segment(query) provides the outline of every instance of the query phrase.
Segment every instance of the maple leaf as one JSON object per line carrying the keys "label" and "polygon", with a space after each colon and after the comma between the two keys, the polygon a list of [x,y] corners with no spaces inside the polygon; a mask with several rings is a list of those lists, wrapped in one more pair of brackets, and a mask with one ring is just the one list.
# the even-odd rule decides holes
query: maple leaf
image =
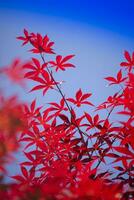
{"label": "maple leaf", "polygon": [[46,151],[45,145],[46,144],[42,142],[41,138],[42,134],[37,126],[33,124],[32,126],[33,132],[32,130],[28,130],[24,132],[24,133],[21,137],[19,141],[20,142],[28,142],[28,143],[25,147],[25,149],[29,148],[30,146],[35,145],[38,147],[42,147],[41,146],[43,143],[44,151]]}
{"label": "maple leaf", "polygon": [[110,82],[112,82],[108,85],[119,84],[123,82],[128,78],[126,77],[123,78],[122,75],[122,71],[121,70],[117,73],[117,77],[116,78],[112,77],[106,77],[105,79],[109,81]]}
{"label": "maple leaf", "polygon": [[113,149],[122,154],[124,154],[128,156],[130,156],[131,160],[132,159],[134,158],[134,153],[127,148],[123,146],[118,146],[120,147],[113,147]]}
{"label": "maple leaf", "polygon": [[22,45],[23,45],[27,44],[30,40],[32,36],[32,34],[31,36],[25,28],[24,30],[24,37],[22,36],[17,37],[17,39],[24,41]]}
{"label": "maple leaf", "polygon": [[28,78],[29,78],[40,75],[40,74],[44,73],[44,69],[47,67],[47,63],[46,63],[42,65],[40,63],[38,59],[34,58],[32,58],[33,64],[32,66],[32,64],[26,65],[22,68],[27,69],[31,70],[30,71],[24,74],[26,75],[23,77]]}
{"label": "maple leaf", "polygon": [[60,70],[65,71],[65,69],[71,67],[75,67],[73,64],[66,62],[75,56],[73,55],[69,55],[63,58],[61,55],[57,55],[59,56],[56,56],[56,61],[55,62],[53,61],[49,61],[49,64],[51,64],[51,67],[56,67],[55,71],[56,69],[56,71]]}
{"label": "maple leaf", "polygon": [[49,112],[54,112],[54,114],[51,114],[50,117],[51,118],[58,116],[62,111],[67,111],[68,109],[69,108],[65,107],[65,101],[63,97],[62,99],[61,99],[59,104],[54,102],[49,103],[51,106],[47,109],[45,109]]}
{"label": "maple leaf", "polygon": [[106,109],[107,108],[112,107],[116,107],[120,105],[121,105],[121,104],[120,100],[122,95],[118,95],[118,93],[116,93],[112,96],[109,96],[105,102],[104,101],[101,105],[100,104],[96,110]]}
{"label": "maple leaf", "polygon": [[44,96],[49,89],[54,89],[54,85],[58,84],[58,82],[55,82],[52,77],[51,77],[47,71],[44,71],[42,74],[42,78],[38,77],[31,77],[31,79],[37,82],[41,83],[41,84],[36,86],[33,88],[32,89],[30,92],[37,90],[43,89],[43,94]]}
{"label": "maple leaf", "polygon": [[34,167],[30,168],[32,169],[28,171],[27,170],[24,166],[21,166],[21,169],[22,175],[17,175],[10,177],[18,181],[23,185],[23,184],[27,184],[31,183],[34,178],[35,172],[35,171]]}
{"label": "maple leaf", "polygon": [[74,104],[78,107],[79,107],[83,104],[86,104],[92,106],[94,105],[90,102],[85,99],[89,98],[92,94],[91,93],[87,93],[83,94],[81,89],[79,89],[76,93],[75,97],[77,98],[75,99],[71,98],[67,98],[67,102],[68,101]]}
{"label": "maple leaf", "polygon": [[42,53],[55,54],[52,48],[52,47],[54,44],[54,42],[50,42],[50,40],[48,36],[46,34],[43,38],[41,35],[42,34],[37,33],[36,37],[34,39],[30,40],[30,43],[36,48],[31,49],[30,51],[34,53]]}
{"label": "maple leaf", "polygon": [[132,54],[132,58],[127,50],[126,52],[125,50],[124,55],[125,59],[126,57],[127,62],[121,62],[120,65],[121,67],[125,67],[128,68],[129,73],[130,72],[134,66],[134,51]]}
{"label": "maple leaf", "polygon": [[99,125],[101,121],[100,122],[99,115],[98,114],[93,117],[95,118],[90,117],[92,116],[90,115],[89,114],[85,112],[85,116],[89,123],[90,124],[86,124],[84,125],[89,127],[85,130],[93,129],[92,128],[96,127],[96,129]]}
{"label": "maple leaf", "polygon": [[28,119],[35,118],[36,119],[39,115],[40,117],[40,109],[43,107],[41,106],[37,108],[36,107],[36,100],[33,100],[31,103],[30,107],[26,105],[24,105],[24,109],[25,115]]}
{"label": "maple leaf", "polygon": [[[28,160],[29,161],[25,161],[21,163],[21,166],[35,166],[32,168],[34,168],[41,162],[40,155],[42,155],[42,151],[38,151],[40,150],[36,151],[32,152],[34,151],[26,152],[24,152],[25,155]],[[34,171],[33,171],[34,173],[36,172]]]}
{"label": "maple leaf", "polygon": [[42,35],[38,33],[36,34],[32,32],[30,34],[25,28],[24,30],[24,36],[20,36],[16,38],[23,41],[24,41],[22,45],[24,45],[28,43],[30,43],[34,48],[30,50],[33,53],[43,53],[54,54],[54,52],[52,48],[52,47],[54,44],[54,42],[50,42],[50,40],[48,36],[46,34],[44,37],[40,36]]}
{"label": "maple leaf", "polygon": [[6,75],[11,81],[23,87],[25,86],[24,77],[24,68],[28,66],[30,63],[31,62],[23,63],[22,63],[20,59],[16,58],[18,59],[14,59],[12,63],[10,63],[12,64],[6,67],[3,67],[0,71],[1,73]]}
{"label": "maple leaf", "polygon": [[83,114],[81,117],[77,118],[76,113],[73,108],[72,110],[71,108],[71,125],[75,127],[80,127],[81,125],[82,127],[81,122],[85,117]]}

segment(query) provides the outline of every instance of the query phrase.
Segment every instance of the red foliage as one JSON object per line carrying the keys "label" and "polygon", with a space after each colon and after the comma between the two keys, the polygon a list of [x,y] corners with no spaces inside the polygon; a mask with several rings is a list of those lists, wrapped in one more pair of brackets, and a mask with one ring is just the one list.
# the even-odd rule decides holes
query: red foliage
{"label": "red foliage", "polygon": [[76,96],[76,100],[72,98],[67,98],[67,102],[68,101],[72,103],[78,107],[80,107],[82,104],[93,105],[92,103],[86,100],[88,98],[93,94],[89,93],[82,94],[82,90],[80,88],[76,93],[75,98]]}
{"label": "red foliage", "polygon": [[0,69],[0,73],[7,76],[9,80],[11,80],[13,83],[18,84],[23,87],[24,85],[25,87],[24,74],[25,74],[24,69],[25,68],[30,65],[30,62],[22,63],[20,59],[13,59],[15,60],[11,63],[12,64],[6,67],[4,67]]}
{"label": "red foliage", "polygon": [[125,50],[124,54],[125,58],[126,58],[127,62],[121,62],[120,66],[122,67],[126,67],[127,68],[129,72],[133,69],[134,65],[134,51],[132,54],[132,58],[127,50],[126,52]]}
{"label": "red foliage", "polygon": [[74,55],[69,55],[63,58],[61,57],[63,56],[60,55],[56,56],[56,61],[55,62],[53,61],[49,61],[49,64],[51,64],[51,67],[56,67],[56,71],[60,70],[65,71],[66,68],[71,67],[76,67],[74,65],[70,63],[66,63],[67,61],[74,57]]}
{"label": "red foliage", "polygon": [[[69,98],[65,96],[61,88],[61,82],[55,80],[53,73],[54,66],[56,72],[59,70],[65,71],[68,67],[74,67],[74,65],[67,62],[75,55],[69,55],[65,57],[57,55],[55,60],[46,60],[45,54],[54,54],[52,47],[54,43],[49,40],[48,36],[41,36],[40,34],[30,33],[24,29],[24,35],[17,38],[22,40],[24,45],[28,43],[33,46],[32,53],[39,53],[41,60],[33,57],[32,61],[21,67],[26,70],[24,77],[29,80],[38,83],[30,91],[42,90],[43,96],[52,89],[57,90],[61,98],[59,102],[49,102],[47,108],[43,106],[38,107],[34,99],[30,105],[24,105],[19,103],[13,98],[3,100],[3,95],[1,95],[0,108],[0,170],[2,168],[0,184],[0,197],[4,200],[10,199],[13,200],[49,200],[47,199],[57,200],[61,199],[66,200],[125,200],[134,199],[134,104],[134,76],[133,72],[134,60],[134,52],[131,57],[126,50],[124,54],[127,61],[120,63],[121,67],[126,67],[125,71],[122,69],[118,71],[116,77],[106,77],[105,79],[110,82],[109,86],[114,85],[120,86],[120,90],[110,96],[102,103],[96,107],[88,100],[92,93],[83,93],[81,89],[76,90],[75,98]],[[24,154],[27,159],[20,164],[21,173],[12,177],[16,182],[9,184],[4,183],[2,177],[5,176],[5,163],[8,162],[8,154],[18,149],[20,143],[24,143]],[[97,113],[93,115],[88,110],[88,105],[92,106]],[[98,111],[105,110],[107,116],[102,118]],[[117,115],[119,119],[115,121],[111,119],[111,115]],[[83,110],[81,115],[77,113],[82,106]],[[1,73],[6,73],[4,69]],[[84,110],[86,105],[86,113]],[[11,71],[9,66],[8,71]],[[12,64],[11,69],[14,68]]]}
{"label": "red foliage", "polygon": [[8,160],[10,153],[17,150],[19,146],[18,140],[17,139],[19,132],[22,132],[27,126],[27,122],[25,121],[23,109],[23,104],[18,103],[17,98],[14,96],[8,99],[7,97],[6,100],[3,96],[2,94],[0,97],[0,171],[5,169],[3,168],[5,164]]}
{"label": "red foliage", "polygon": [[24,41],[23,44],[24,45],[28,43],[30,43],[34,48],[29,51],[32,51],[34,53],[43,53],[54,54],[52,47],[54,44],[54,42],[50,42],[49,38],[46,34],[44,37],[40,36],[42,35],[38,33],[36,34],[32,33],[28,33],[28,32],[25,28],[24,30],[24,36],[17,37],[17,39]]}

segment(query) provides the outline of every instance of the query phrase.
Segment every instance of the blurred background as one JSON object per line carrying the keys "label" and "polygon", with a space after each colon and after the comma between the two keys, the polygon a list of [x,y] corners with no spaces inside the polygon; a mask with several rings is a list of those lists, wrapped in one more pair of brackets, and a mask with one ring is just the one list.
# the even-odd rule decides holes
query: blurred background
{"label": "blurred background", "polygon": [[[31,32],[40,33],[43,35],[48,34],[51,40],[55,42],[55,47],[54,45],[55,52],[64,56],[70,54],[74,54],[76,55],[73,61],[77,69],[71,69],[63,73],[64,72],[58,74],[57,78],[65,81],[63,88],[64,91],[69,97],[74,96],[75,91],[82,87],[84,92],[93,92],[92,101],[97,105],[103,101],[111,92],[115,92],[117,88],[114,87],[108,88],[107,83],[103,78],[107,76],[114,76],[119,69],[119,65],[123,59],[123,54],[124,50],[133,51],[134,37],[134,0],[114,0],[110,1],[104,0],[40,0],[0,0],[0,66],[6,66],[10,64],[15,57],[20,58],[25,61],[34,56],[28,51],[28,47],[21,47],[21,42],[16,40],[16,36],[23,35],[23,29],[25,28]],[[41,92],[29,94],[28,92],[8,82],[4,83],[4,90],[7,95],[19,93],[21,99],[29,102],[38,95],[38,104],[43,104],[51,101],[55,101],[57,97],[50,93],[43,99]],[[18,159],[11,169],[9,166],[12,175],[18,170],[17,163],[22,160],[23,155],[18,154]],[[0,87],[3,87],[3,83],[1,82]]]}

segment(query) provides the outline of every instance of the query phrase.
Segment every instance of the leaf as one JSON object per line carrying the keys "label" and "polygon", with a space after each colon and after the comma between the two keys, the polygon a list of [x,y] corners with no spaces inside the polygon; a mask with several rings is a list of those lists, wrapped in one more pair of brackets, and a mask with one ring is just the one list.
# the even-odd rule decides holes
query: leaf
{"label": "leaf", "polygon": [[64,57],[62,61],[62,63],[64,63],[74,57],[76,55],[69,55],[65,57]]}
{"label": "leaf", "polygon": [[31,104],[30,109],[31,107],[31,111],[34,111],[36,102],[36,100],[34,100]]}
{"label": "leaf", "polygon": [[59,117],[65,122],[69,124],[70,122],[67,116],[63,114],[60,114]]}
{"label": "leaf", "polygon": [[112,82],[116,82],[116,79],[113,77],[106,77],[105,79]]}
{"label": "leaf", "polygon": [[44,87],[44,85],[39,85],[34,87],[29,91],[31,92],[37,90],[43,89]]}
{"label": "leaf", "polygon": [[80,88],[76,93],[76,99],[79,100],[82,95],[82,92]]}
{"label": "leaf", "polygon": [[25,167],[21,166],[21,171],[24,177],[28,178],[28,173]]}
{"label": "leaf", "polygon": [[130,52],[126,51],[125,50],[124,55],[128,62],[131,62],[131,58],[129,53]]}
{"label": "leaf", "polygon": [[26,180],[21,176],[17,175],[10,177],[18,181],[23,182]]}
{"label": "leaf", "polygon": [[132,52],[132,57],[131,57],[129,52],[127,51],[124,52],[124,57],[126,58],[127,62],[121,62],[120,65],[122,67],[126,67],[127,68],[129,72],[133,69],[134,65],[134,59],[133,54]]}
{"label": "leaf", "polygon": [[92,118],[89,114],[85,112],[85,116],[86,118],[90,124],[93,124]]}
{"label": "leaf", "polygon": [[50,61],[49,64],[51,64],[51,67],[56,67],[55,70],[56,71],[60,70],[64,71],[67,69],[65,68],[72,67],[76,67],[74,65],[70,63],[65,63],[73,57],[75,56],[73,55],[69,55],[65,57],[60,56],[62,55],[57,55],[56,57],[56,61]]}
{"label": "leaf", "polygon": [[40,63],[38,59],[34,58],[32,58],[32,60],[37,67],[40,68]]}
{"label": "leaf", "polygon": [[80,89],[76,92],[75,97],[76,99],[71,98],[67,98],[67,101],[69,101],[74,104],[78,107],[79,107],[83,104],[86,104],[92,106],[94,105],[92,103],[88,101],[83,101],[88,98],[93,94],[89,93],[83,94],[81,89]]}
{"label": "leaf", "polygon": [[113,147],[117,152],[131,156],[134,156],[134,154],[125,147]]}

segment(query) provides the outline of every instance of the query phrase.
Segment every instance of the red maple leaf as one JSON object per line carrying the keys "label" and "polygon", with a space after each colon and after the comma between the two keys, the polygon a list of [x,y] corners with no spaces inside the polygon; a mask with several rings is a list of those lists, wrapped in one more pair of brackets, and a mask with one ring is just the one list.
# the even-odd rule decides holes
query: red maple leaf
{"label": "red maple leaf", "polygon": [[110,82],[112,82],[108,85],[119,84],[123,82],[128,78],[126,77],[123,78],[122,75],[122,71],[120,70],[117,74],[116,78],[112,77],[106,77],[105,79],[109,81]]}
{"label": "red maple leaf", "polygon": [[38,32],[35,38],[30,40],[30,43],[36,48],[31,49],[30,51],[34,53],[43,53],[54,54],[54,52],[52,48],[52,47],[54,44],[54,42],[50,42],[50,40],[48,36],[46,34],[43,38]]}
{"label": "red maple leaf", "polygon": [[37,90],[43,89],[43,94],[44,96],[49,89],[54,89],[54,85],[58,84],[58,82],[55,82],[52,77],[51,77],[47,71],[44,71],[42,74],[42,78],[38,77],[31,77],[31,79],[33,79],[35,81],[40,83],[40,85],[38,85],[33,88],[32,89],[30,92]]}
{"label": "red maple leaf", "polygon": [[55,113],[51,115],[51,117],[55,117],[59,115],[62,111],[67,111],[68,109],[65,105],[65,101],[63,98],[61,99],[59,104],[54,102],[49,103],[51,106],[47,109],[45,109],[49,112],[53,112]]}
{"label": "red maple leaf", "polygon": [[56,56],[56,61],[54,62],[55,61],[50,61],[49,64],[51,64],[51,67],[56,67],[55,71],[56,69],[56,71],[60,70],[65,71],[65,69],[71,67],[75,67],[73,64],[66,62],[75,56],[73,55],[69,55],[63,58],[61,55],[57,55],[59,56]]}
{"label": "red maple leaf", "polygon": [[23,45],[27,44],[34,35],[33,34],[29,34],[27,30],[25,28],[24,30],[24,36],[20,36],[16,38],[23,41],[24,41],[22,45]]}
{"label": "red maple leaf", "polygon": [[34,48],[30,50],[31,52],[36,53],[43,53],[54,54],[52,47],[54,44],[54,42],[50,42],[50,40],[48,36],[46,35],[43,37],[42,38],[41,34],[37,33],[38,34],[33,33],[29,33],[25,28],[24,31],[24,36],[20,36],[16,38],[23,41],[24,41],[22,45],[24,45],[28,43],[30,43]]}
{"label": "red maple leaf", "polygon": [[127,62],[121,62],[120,65],[121,67],[125,67],[128,68],[129,71],[131,71],[134,66],[134,52],[133,52],[131,57],[128,51],[125,51],[124,54],[125,59],[126,57]]}
{"label": "red maple leaf", "polygon": [[12,176],[12,178],[18,181],[23,185],[23,184],[27,184],[31,183],[34,178],[35,174],[35,170],[33,166],[29,171],[23,166],[21,166],[21,169],[22,175],[18,175]]}
{"label": "red maple leaf", "polygon": [[90,102],[85,99],[89,98],[92,94],[91,93],[87,93],[83,94],[81,89],[79,89],[76,93],[75,97],[77,98],[75,99],[71,98],[67,98],[67,101],[69,101],[74,104],[78,107],[79,107],[83,104],[86,104],[92,106],[94,105]]}
{"label": "red maple leaf", "polygon": [[31,70],[29,72],[25,73],[25,77],[24,75],[25,78],[29,78],[40,75],[40,74],[44,73],[44,69],[47,67],[47,63],[46,63],[42,65],[40,63],[38,59],[34,58],[32,58],[33,64],[30,64],[23,67],[23,68]]}
{"label": "red maple leaf", "polygon": [[25,86],[24,73],[24,68],[26,68],[30,63],[31,62],[23,63],[22,63],[20,59],[14,59],[10,66],[9,64],[7,67],[3,67],[0,71],[0,72],[4,74],[13,82],[23,87]]}

